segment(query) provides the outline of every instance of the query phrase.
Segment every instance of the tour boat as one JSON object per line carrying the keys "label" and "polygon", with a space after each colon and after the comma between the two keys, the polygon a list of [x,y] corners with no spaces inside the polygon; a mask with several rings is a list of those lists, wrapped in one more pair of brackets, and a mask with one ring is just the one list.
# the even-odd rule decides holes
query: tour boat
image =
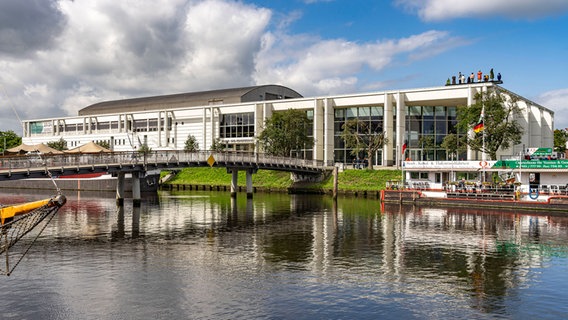
{"label": "tour boat", "polygon": [[562,211],[568,213],[568,160],[562,159],[510,159],[495,161],[403,161],[403,180],[397,181],[390,181],[381,195],[381,200],[385,202],[395,202],[436,205],[467,206],[519,209]]}

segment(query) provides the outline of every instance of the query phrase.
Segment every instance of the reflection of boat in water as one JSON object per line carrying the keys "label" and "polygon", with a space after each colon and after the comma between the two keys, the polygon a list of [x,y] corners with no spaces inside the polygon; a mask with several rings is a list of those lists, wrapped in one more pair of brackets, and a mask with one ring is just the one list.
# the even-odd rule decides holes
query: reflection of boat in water
{"label": "reflection of boat in water", "polygon": [[[0,243],[0,255],[5,255],[6,262],[5,266],[6,270],[1,270],[5,275],[10,275],[22,259],[56,213],[66,202],[65,196],[59,194],[50,198],[34,201],[0,207],[0,228],[1,232]],[[17,247],[17,244],[23,237],[29,234],[34,228],[43,225],[36,234],[32,241]],[[11,264],[12,258],[16,263]]]}
{"label": "reflection of boat in water", "polygon": [[542,210],[554,212],[568,212],[568,196],[555,194],[540,194],[536,193],[522,194],[513,190],[507,191],[501,190],[497,191],[485,190],[457,190],[459,191],[426,189],[400,188],[401,189],[381,190],[381,201],[384,203],[396,203],[435,206],[467,207],[484,208],[494,208],[518,210]]}
{"label": "reflection of boat in water", "polygon": [[[108,191],[115,192],[118,179],[115,175],[105,172],[100,172],[96,173],[86,173],[63,175],[53,177],[58,186],[61,190],[100,191]],[[8,181],[0,181],[0,188],[19,189],[53,189],[53,181],[48,178],[29,178],[31,179]],[[158,189],[160,175],[160,171],[148,171],[144,176],[140,178],[141,192],[156,192]],[[125,174],[125,192],[132,191],[132,178],[131,174]]]}

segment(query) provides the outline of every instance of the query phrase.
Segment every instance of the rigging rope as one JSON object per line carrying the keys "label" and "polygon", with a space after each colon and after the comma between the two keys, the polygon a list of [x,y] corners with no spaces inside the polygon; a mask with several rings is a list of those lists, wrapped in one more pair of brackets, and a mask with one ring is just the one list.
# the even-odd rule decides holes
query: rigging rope
{"label": "rigging rope", "polygon": [[[42,233],[53,218],[58,210],[66,203],[66,197],[62,195],[58,195],[50,199],[47,203],[42,206],[22,215],[15,216],[12,221],[6,222],[0,226],[0,233],[2,236],[0,243],[0,254],[6,254],[6,270],[0,269],[0,272],[6,275],[10,275]],[[10,267],[10,257],[9,250],[15,246],[20,240],[42,222],[44,222],[44,224],[31,242],[27,244],[14,265]]]}

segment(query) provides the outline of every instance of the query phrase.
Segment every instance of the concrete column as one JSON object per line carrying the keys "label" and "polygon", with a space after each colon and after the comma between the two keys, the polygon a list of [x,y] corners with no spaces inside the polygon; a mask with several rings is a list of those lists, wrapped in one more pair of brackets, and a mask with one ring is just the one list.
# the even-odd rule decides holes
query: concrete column
{"label": "concrete column", "polygon": [[231,191],[231,197],[236,197],[237,193],[238,185],[238,170],[236,169],[232,169],[231,172],[232,173],[231,188],[230,193]]}
{"label": "concrete column", "polygon": [[209,146],[207,144],[207,140],[206,121],[206,114],[207,110],[204,106],[202,114],[202,133],[203,131],[202,139],[202,143],[204,150],[208,150],[209,148]]}
{"label": "concrete column", "polygon": [[162,134],[161,125],[162,111],[158,111],[157,121],[157,125],[158,141],[158,147],[162,147]]}
{"label": "concrete column", "polygon": [[313,135],[314,139],[313,154],[313,160],[324,160],[324,142],[325,144],[324,137],[324,110],[322,101],[314,98],[313,103],[314,112],[313,125]]}
{"label": "concrete column", "polygon": [[124,189],[125,173],[121,171],[119,172],[118,173],[117,180],[116,197],[116,201],[117,205],[122,206],[124,203]]}
{"label": "concrete column", "polygon": [[406,107],[403,95],[399,92],[395,94],[396,100],[396,106],[397,110],[396,117],[396,147],[397,145],[396,160],[397,166],[402,165],[401,160],[403,160],[401,152],[402,145],[404,144],[406,127]]}
{"label": "concrete column", "polygon": [[246,186],[247,198],[250,199],[253,197],[253,186],[252,177],[253,171],[249,169],[250,170],[246,170]]}
{"label": "concrete column", "polygon": [[[264,126],[264,104],[258,103],[255,105],[254,118],[254,124],[255,138],[256,138],[261,134],[263,126]],[[255,152],[257,156],[260,151],[261,153],[260,147],[258,143],[255,143]]]}
{"label": "concrete column", "polygon": [[215,139],[215,132],[217,132],[213,129],[215,128],[214,121],[214,107],[210,107],[210,128],[211,144],[213,144],[213,142]]}
{"label": "concrete column", "polygon": [[133,205],[134,207],[138,206],[138,208],[141,204],[141,197],[140,176],[140,172],[133,172],[132,175],[132,187]]}
{"label": "concrete column", "polygon": [[324,107],[324,134],[324,156],[323,160],[326,165],[330,164],[334,162],[334,114],[333,99],[323,99]]}
{"label": "concrete column", "polygon": [[388,142],[383,148],[383,166],[393,166],[394,162],[393,155],[393,149],[394,147],[396,134],[393,126],[394,120],[394,114],[393,109],[392,98],[393,98],[391,94],[385,94],[384,99],[383,122],[384,132],[385,130]]}

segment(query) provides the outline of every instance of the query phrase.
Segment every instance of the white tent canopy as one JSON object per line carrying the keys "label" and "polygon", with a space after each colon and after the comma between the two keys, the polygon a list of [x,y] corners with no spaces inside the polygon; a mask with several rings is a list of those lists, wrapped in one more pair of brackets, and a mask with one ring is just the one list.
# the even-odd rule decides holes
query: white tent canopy
{"label": "white tent canopy", "polygon": [[91,141],[91,142],[85,144],[69,150],[66,150],[65,153],[96,153],[107,152],[111,152],[110,150],[103,147]]}
{"label": "white tent canopy", "polygon": [[63,152],[50,147],[42,143],[43,144],[30,145],[22,144],[18,146],[13,148],[7,149],[5,150],[9,153],[22,154],[29,152],[39,152],[43,154],[59,154],[63,153]]}

